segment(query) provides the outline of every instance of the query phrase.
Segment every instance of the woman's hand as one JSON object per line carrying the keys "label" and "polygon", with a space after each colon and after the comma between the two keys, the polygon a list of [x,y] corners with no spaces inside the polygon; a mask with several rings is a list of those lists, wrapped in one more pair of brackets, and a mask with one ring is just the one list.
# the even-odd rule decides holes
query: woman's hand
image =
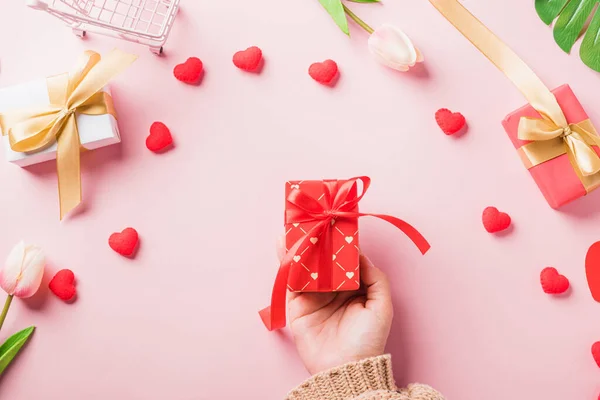
{"label": "woman's hand", "polygon": [[288,311],[291,328],[299,354],[309,372],[313,374],[350,362],[358,361],[367,358],[382,355],[389,335],[393,314],[389,282],[384,273],[373,265],[367,257],[360,255],[360,274],[363,288],[357,292],[317,293],[291,293],[288,302]]}

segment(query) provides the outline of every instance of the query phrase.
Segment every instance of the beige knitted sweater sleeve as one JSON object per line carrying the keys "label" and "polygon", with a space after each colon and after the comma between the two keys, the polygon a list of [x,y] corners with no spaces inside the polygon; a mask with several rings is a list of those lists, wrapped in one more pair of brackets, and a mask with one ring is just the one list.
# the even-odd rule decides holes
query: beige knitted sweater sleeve
{"label": "beige knitted sweater sleeve", "polygon": [[435,390],[428,386],[419,384],[412,384],[405,388],[400,389],[396,387],[393,376],[390,354],[372,358],[346,364],[315,375],[289,393],[285,400],[444,400],[443,396]]}

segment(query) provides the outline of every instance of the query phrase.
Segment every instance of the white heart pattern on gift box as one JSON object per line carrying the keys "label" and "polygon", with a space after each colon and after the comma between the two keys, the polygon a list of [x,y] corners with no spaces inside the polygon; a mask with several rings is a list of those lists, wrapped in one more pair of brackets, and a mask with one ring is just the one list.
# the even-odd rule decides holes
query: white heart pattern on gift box
{"label": "white heart pattern on gift box", "polygon": [[309,239],[310,241],[313,245],[317,243],[318,242],[318,238],[316,237],[312,237]]}
{"label": "white heart pattern on gift box", "polygon": [[348,244],[352,243],[354,238],[352,237],[354,236],[347,236],[346,238],[345,236],[345,240]]}
{"label": "white heart pattern on gift box", "polygon": [[347,275],[348,279],[352,279],[354,276],[354,272],[346,272],[346,277]]}
{"label": "white heart pattern on gift box", "polygon": [[311,277],[314,281],[315,280],[318,278],[318,273],[311,273]]}
{"label": "white heart pattern on gift box", "polygon": [[296,262],[298,262],[301,258],[301,256],[300,255],[296,255],[293,257],[293,261]]}

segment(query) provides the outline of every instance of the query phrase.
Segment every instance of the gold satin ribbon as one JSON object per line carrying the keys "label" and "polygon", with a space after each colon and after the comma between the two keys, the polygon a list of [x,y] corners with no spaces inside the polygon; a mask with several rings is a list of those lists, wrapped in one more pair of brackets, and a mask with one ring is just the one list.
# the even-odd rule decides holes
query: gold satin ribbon
{"label": "gold satin ribbon", "polygon": [[116,116],[110,95],[100,90],[113,78],[129,66],[138,57],[115,49],[103,58],[96,52],[86,51],[81,58],[72,72],[48,78],[47,82],[50,104],[46,106],[6,112],[0,115],[0,126],[3,135],[8,135],[11,148],[17,152],[38,152],[57,141],[57,156],[56,156],[61,219],[81,202],[80,141],[75,114],[95,115],[110,114]]}
{"label": "gold satin ribbon", "polygon": [[600,146],[600,138],[589,120],[569,125],[555,97],[534,72],[506,45],[456,0],[429,0],[448,21],[449,21],[499,69],[505,74],[522,93],[531,105],[542,117],[541,119],[522,117],[518,127],[518,138],[532,142],[521,147],[519,152],[528,169],[566,153],[577,175],[588,193],[600,184],[600,158],[591,146]]}

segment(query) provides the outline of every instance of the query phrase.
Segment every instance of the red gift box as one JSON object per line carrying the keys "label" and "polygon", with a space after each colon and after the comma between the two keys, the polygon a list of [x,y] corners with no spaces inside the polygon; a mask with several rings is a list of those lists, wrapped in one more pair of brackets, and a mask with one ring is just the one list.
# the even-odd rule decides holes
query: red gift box
{"label": "red gift box", "polygon": [[416,229],[407,223],[395,217],[382,214],[367,214],[358,212],[358,204],[370,186],[370,177],[359,177],[346,180],[294,181],[288,182],[286,189],[285,223],[286,231],[286,253],[281,262],[272,291],[271,306],[260,311],[260,315],[268,330],[283,328],[286,322],[286,298],[287,288],[294,291],[331,292],[345,290],[355,290],[360,288],[358,234],[358,218],[364,216],[373,216],[392,224],[406,234],[423,254],[430,248],[429,244]]}
{"label": "red gift box", "polygon": [[[321,260],[318,252],[312,249],[319,245],[320,236],[312,236],[307,243],[292,259],[288,281],[288,289],[297,292],[316,292],[349,291],[356,290],[360,287],[358,233],[358,219],[332,219],[331,239],[332,243],[332,253],[326,260]],[[337,182],[335,181],[293,181],[286,184],[285,195],[287,199],[293,190],[300,190],[318,201],[323,207],[327,207],[324,182]],[[306,222],[289,222],[285,223],[286,245],[286,252],[319,222],[315,221],[308,221]],[[331,264],[327,267],[331,272],[331,277],[319,276],[320,264]],[[353,184],[350,195],[357,196],[357,187]],[[349,211],[358,212],[358,205]],[[341,180],[336,183],[350,182],[347,180]],[[286,200],[286,211],[290,205]]]}
{"label": "red gift box", "polygon": [[[521,117],[542,118],[540,114],[529,104],[513,112],[506,117],[502,123],[512,142],[535,181],[549,204],[553,208],[557,208],[585,195],[600,184],[600,178],[598,174],[582,178],[578,175],[567,153],[565,153],[540,164],[532,166],[526,154],[526,146],[532,142],[518,139],[518,130]],[[585,124],[585,129],[591,133],[597,135],[595,130],[591,123],[587,114],[571,89],[568,85],[563,85],[552,91],[569,124]],[[596,146],[592,146],[595,152],[600,156],[600,149]]]}

